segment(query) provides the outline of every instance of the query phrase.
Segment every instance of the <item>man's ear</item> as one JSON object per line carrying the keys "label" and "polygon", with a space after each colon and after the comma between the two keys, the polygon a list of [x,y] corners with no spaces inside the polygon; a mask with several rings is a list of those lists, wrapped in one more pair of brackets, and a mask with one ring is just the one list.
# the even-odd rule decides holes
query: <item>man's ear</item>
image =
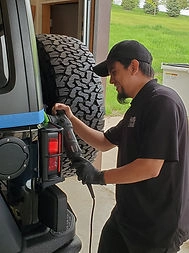
{"label": "man's ear", "polygon": [[130,67],[129,65],[131,72],[132,75],[136,74],[139,70],[139,61],[135,59],[134,58],[131,62]]}

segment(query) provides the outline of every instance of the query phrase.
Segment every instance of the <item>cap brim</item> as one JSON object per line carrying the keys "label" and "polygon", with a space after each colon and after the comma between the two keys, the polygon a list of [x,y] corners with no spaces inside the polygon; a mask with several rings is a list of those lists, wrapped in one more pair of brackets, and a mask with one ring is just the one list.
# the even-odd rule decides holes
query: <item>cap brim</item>
{"label": "cap brim", "polygon": [[93,67],[93,71],[98,75],[102,77],[105,77],[109,75],[108,69],[107,66],[107,60],[104,61]]}

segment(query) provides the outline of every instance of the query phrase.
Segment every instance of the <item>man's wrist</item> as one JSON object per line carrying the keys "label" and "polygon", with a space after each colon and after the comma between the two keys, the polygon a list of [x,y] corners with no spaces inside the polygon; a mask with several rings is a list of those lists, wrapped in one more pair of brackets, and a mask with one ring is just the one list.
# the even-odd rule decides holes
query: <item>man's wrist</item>
{"label": "man's wrist", "polygon": [[100,171],[99,178],[99,184],[102,185],[106,185],[104,175],[104,171]]}

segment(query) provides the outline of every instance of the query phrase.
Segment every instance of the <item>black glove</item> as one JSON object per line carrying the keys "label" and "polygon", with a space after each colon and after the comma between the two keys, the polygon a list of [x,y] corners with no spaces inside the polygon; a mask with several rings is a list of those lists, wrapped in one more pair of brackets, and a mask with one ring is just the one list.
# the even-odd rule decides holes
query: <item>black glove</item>
{"label": "black glove", "polygon": [[80,181],[82,180],[82,183],[85,184],[96,184],[105,185],[104,176],[104,172],[102,171],[97,170],[88,160],[82,157],[78,157],[72,161],[72,168],[74,168],[76,169],[76,173],[78,177],[79,182]]}

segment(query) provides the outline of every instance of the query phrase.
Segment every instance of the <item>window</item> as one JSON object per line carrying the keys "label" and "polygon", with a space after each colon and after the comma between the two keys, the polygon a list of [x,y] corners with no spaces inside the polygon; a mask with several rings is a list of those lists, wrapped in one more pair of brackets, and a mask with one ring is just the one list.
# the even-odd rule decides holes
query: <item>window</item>
{"label": "window", "polygon": [[4,28],[2,15],[1,8],[0,10],[0,89],[5,88],[8,82],[9,76],[8,65],[7,56],[7,52],[5,40]]}

